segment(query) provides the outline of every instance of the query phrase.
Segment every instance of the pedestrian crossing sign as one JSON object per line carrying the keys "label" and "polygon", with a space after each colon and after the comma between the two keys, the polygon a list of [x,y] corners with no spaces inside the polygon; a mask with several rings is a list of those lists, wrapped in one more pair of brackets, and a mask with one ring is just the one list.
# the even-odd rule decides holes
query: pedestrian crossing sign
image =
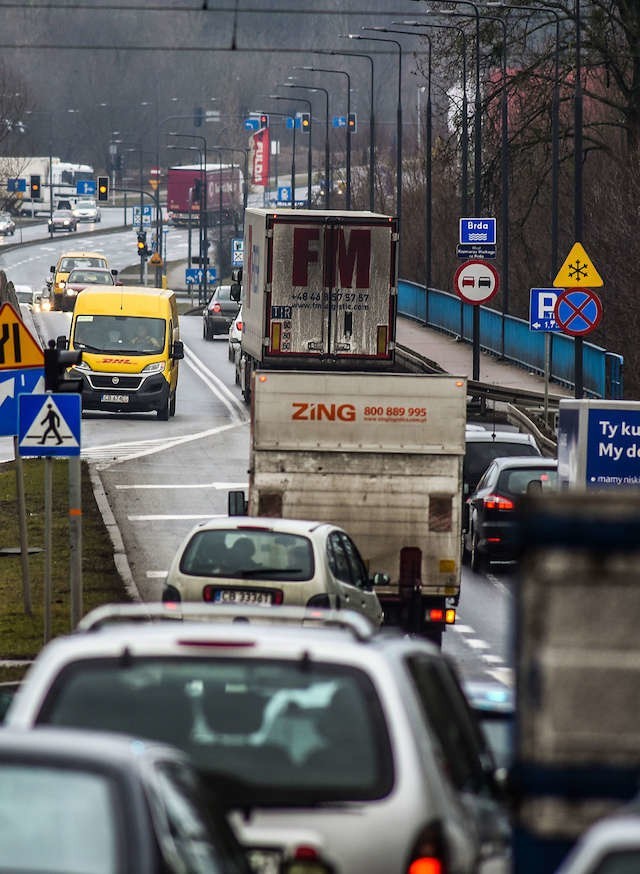
{"label": "pedestrian crossing sign", "polygon": [[20,456],[76,456],[80,454],[81,399],[80,394],[48,393],[46,394],[23,394],[19,395],[18,446]]}

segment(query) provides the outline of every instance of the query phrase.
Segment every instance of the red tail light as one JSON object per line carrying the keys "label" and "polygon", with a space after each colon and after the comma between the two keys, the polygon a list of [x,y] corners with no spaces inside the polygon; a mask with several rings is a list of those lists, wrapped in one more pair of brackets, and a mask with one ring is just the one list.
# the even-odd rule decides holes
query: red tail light
{"label": "red tail light", "polygon": [[216,313],[217,313],[221,312],[222,308],[220,303],[216,302],[215,302],[212,307],[212,311]]}
{"label": "red tail light", "polygon": [[243,324],[242,321],[237,321],[236,323],[236,327],[239,332],[242,332],[243,328]]}
{"label": "red tail light", "polygon": [[434,823],[424,827],[413,848],[406,870],[406,874],[448,874],[449,868],[446,858],[446,851],[441,824]]}
{"label": "red tail light", "polygon": [[498,494],[491,494],[483,498],[483,502],[485,509],[489,510],[510,511],[514,509],[514,502],[510,499]]}
{"label": "red tail light", "polygon": [[444,870],[441,863],[438,859],[425,857],[413,861],[408,870],[408,874],[443,874]]}

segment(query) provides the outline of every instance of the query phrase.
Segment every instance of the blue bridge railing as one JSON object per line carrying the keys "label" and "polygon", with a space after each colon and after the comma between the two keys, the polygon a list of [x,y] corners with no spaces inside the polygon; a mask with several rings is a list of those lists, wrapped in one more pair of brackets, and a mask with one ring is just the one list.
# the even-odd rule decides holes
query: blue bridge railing
{"label": "blue bridge railing", "polygon": [[[480,310],[480,346],[483,352],[493,354],[530,371],[545,375],[545,332],[530,331],[529,322],[481,305]],[[398,283],[398,313],[471,343],[473,338],[473,305],[464,302],[456,295],[431,288],[426,298],[424,285],[401,280]],[[609,352],[593,344],[583,342],[583,383],[585,396],[613,399],[623,399],[623,356]],[[574,337],[558,333],[550,333],[549,371],[551,380],[569,387],[574,387]]]}

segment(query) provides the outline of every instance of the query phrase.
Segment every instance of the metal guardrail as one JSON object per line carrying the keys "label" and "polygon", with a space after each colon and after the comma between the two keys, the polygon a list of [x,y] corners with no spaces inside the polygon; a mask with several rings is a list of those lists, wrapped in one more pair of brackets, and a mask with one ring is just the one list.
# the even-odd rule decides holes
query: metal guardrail
{"label": "metal guardrail", "polygon": [[[502,357],[513,364],[542,375],[545,371],[545,333],[531,331],[528,322],[480,305],[480,341],[482,351]],[[457,295],[431,288],[427,296],[423,285],[399,279],[398,286],[398,313],[433,328],[458,337],[471,344],[473,336],[473,305],[462,302]],[[589,343],[583,343],[583,374],[585,395],[598,398],[622,399],[623,395],[623,356]],[[564,334],[551,333],[549,371],[552,381],[573,388],[574,366],[574,339]]]}

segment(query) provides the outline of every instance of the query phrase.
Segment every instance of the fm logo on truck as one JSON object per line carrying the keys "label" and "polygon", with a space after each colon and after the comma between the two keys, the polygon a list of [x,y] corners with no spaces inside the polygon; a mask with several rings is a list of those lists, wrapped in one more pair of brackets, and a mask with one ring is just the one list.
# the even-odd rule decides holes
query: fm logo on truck
{"label": "fm logo on truck", "polygon": [[323,285],[331,287],[350,288],[370,288],[371,244],[371,228],[356,228],[350,229],[341,227],[324,230],[322,253],[320,242],[320,227],[295,227],[293,231],[293,251],[292,286],[305,287],[309,285],[309,265],[319,263],[322,254]]}
{"label": "fm logo on truck", "polygon": [[337,419],[347,422],[353,422],[356,418],[356,407],[352,404],[331,404],[300,402],[292,402],[293,411],[292,420],[313,421],[319,421],[323,420],[334,421]]}

